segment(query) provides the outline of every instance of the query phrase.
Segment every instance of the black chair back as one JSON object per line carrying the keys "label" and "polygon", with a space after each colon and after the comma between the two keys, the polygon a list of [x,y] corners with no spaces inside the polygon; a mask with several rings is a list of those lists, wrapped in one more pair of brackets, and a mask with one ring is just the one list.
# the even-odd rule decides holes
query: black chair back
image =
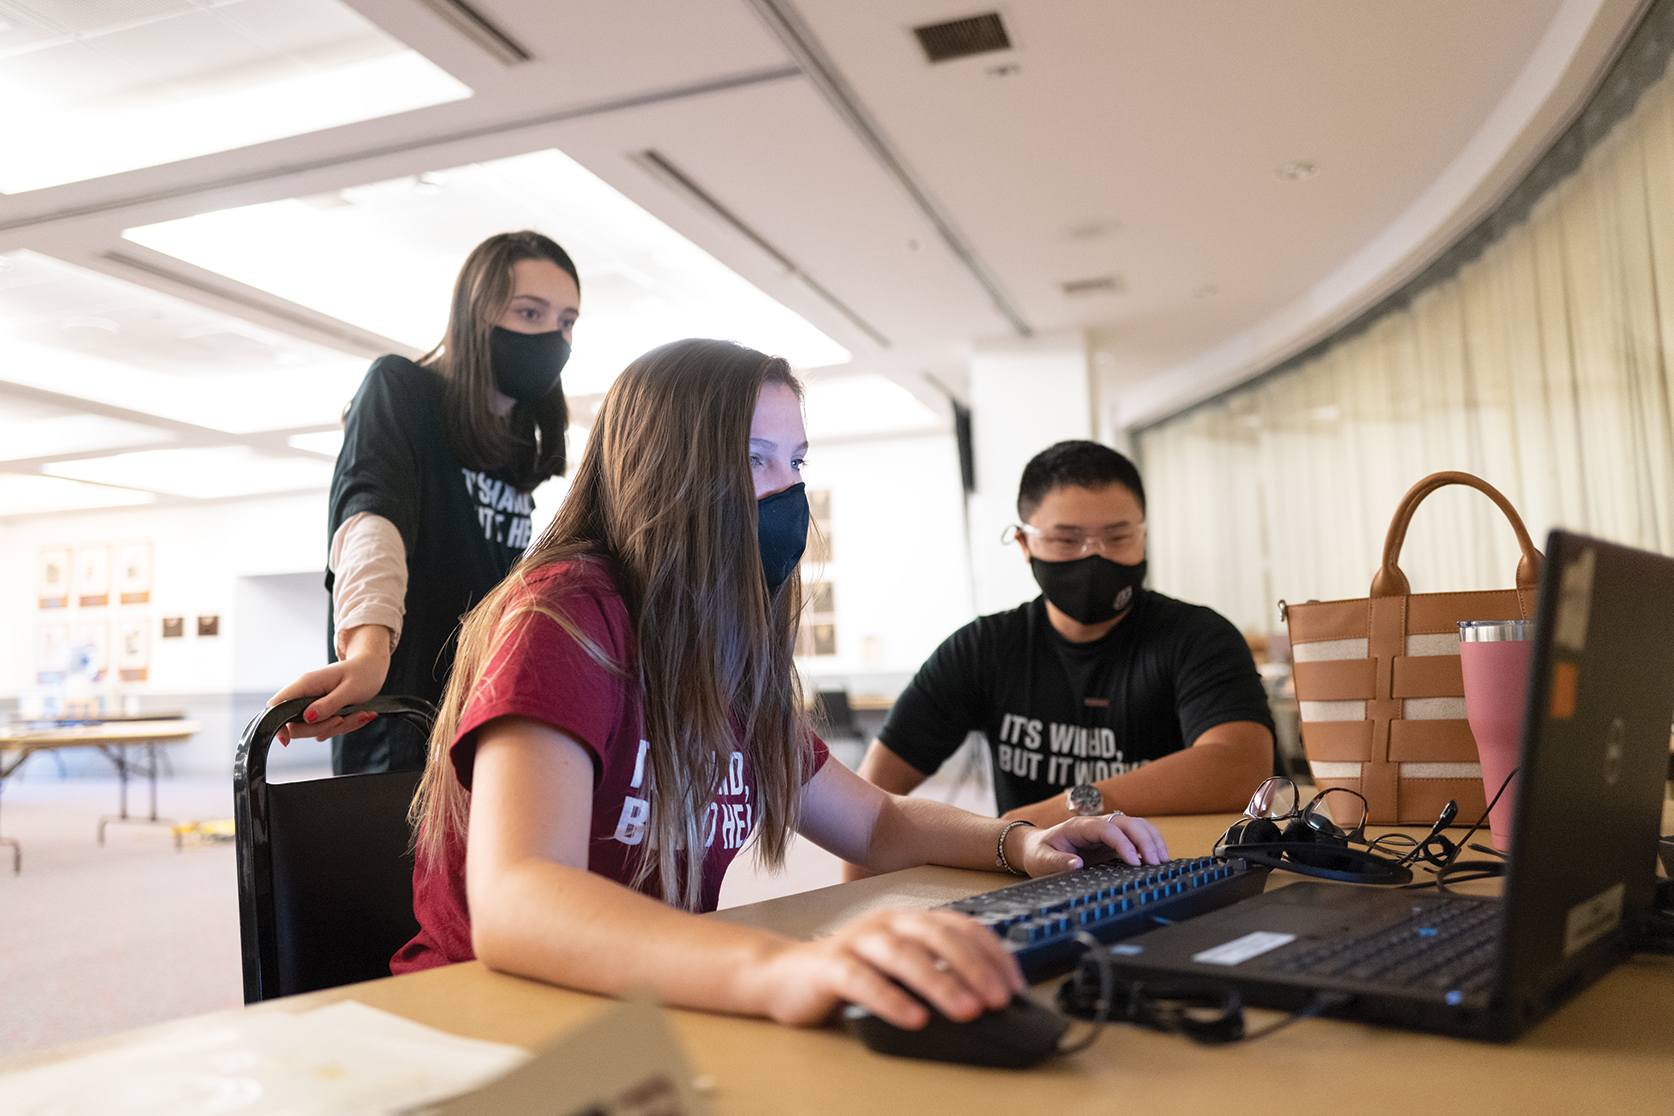
{"label": "black chair back", "polygon": [[[236,848],[245,1003],[387,976],[391,955],[419,931],[412,909],[413,860],[407,812],[422,774],[418,772],[355,775],[270,785],[265,777],[268,748],[279,727],[299,717],[313,699],[303,697],[262,711],[246,728],[237,751],[234,773]],[[428,733],[437,712],[421,699],[381,696],[344,712],[364,710],[405,717]]]}
{"label": "black chair back", "polygon": [[823,737],[833,738],[856,737],[860,735],[849,700],[847,690],[822,690],[817,692],[814,704],[814,717],[817,728]]}

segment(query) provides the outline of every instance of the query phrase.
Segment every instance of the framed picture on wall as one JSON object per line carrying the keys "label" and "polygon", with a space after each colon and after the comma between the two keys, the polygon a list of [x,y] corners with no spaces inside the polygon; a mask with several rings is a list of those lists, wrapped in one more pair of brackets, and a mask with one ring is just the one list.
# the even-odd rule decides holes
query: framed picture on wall
{"label": "framed picture on wall", "polygon": [[151,540],[129,540],[119,544],[116,549],[115,580],[119,603],[125,605],[149,603],[153,577],[153,545]]}
{"label": "framed picture on wall", "polygon": [[120,680],[126,682],[142,682],[148,679],[150,651],[150,618],[127,618],[118,622],[116,642],[116,664]]}
{"label": "framed picture on wall", "polygon": [[74,591],[78,606],[83,608],[107,606],[110,602],[111,586],[111,547],[107,544],[77,546],[73,569]]}
{"label": "framed picture on wall", "polygon": [[37,684],[48,685],[62,683],[68,673],[70,662],[70,626],[66,622],[40,624],[36,631],[34,663]]}
{"label": "framed picture on wall", "polygon": [[72,627],[72,638],[70,650],[70,671],[95,682],[103,680],[110,665],[109,648],[110,624],[104,621],[79,622]]}
{"label": "framed picture on wall", "polygon": [[64,546],[41,547],[38,559],[36,580],[38,607],[42,609],[58,609],[68,607],[70,596],[71,566],[71,549]]}
{"label": "framed picture on wall", "polygon": [[828,656],[837,654],[835,634],[835,590],[832,581],[820,581],[805,585],[804,612],[798,631],[794,654],[799,657]]}
{"label": "framed picture on wall", "polygon": [[810,513],[810,524],[807,543],[802,561],[811,564],[822,564],[832,560],[831,493],[830,489],[806,490]]}

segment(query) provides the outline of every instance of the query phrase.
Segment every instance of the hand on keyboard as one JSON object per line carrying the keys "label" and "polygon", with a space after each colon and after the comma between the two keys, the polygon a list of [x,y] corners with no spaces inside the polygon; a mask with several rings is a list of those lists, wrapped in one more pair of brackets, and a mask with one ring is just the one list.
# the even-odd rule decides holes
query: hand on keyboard
{"label": "hand on keyboard", "polygon": [[1130,865],[1159,864],[1169,859],[1166,843],[1156,828],[1145,819],[1118,815],[1075,818],[1047,829],[1035,829],[1020,826],[1011,833],[1012,846],[1022,854],[1010,858],[1012,863],[1033,878],[1117,859]]}

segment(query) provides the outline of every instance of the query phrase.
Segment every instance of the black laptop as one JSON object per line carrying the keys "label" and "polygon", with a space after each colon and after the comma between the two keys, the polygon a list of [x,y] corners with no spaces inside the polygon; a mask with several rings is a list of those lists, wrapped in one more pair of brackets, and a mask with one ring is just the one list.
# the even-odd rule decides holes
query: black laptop
{"label": "black laptop", "polygon": [[1674,704],[1674,560],[1556,530],[1548,538],[1524,727],[1510,863],[1501,899],[1309,881],[1284,886],[1209,914],[1136,936],[1112,948],[1117,974],[1127,979],[1193,978],[1233,984],[1252,1005],[1295,1010],[1324,995],[1330,1015],[1378,1024],[1493,1040],[1511,1039],[1627,958],[1632,933],[1651,908]]}

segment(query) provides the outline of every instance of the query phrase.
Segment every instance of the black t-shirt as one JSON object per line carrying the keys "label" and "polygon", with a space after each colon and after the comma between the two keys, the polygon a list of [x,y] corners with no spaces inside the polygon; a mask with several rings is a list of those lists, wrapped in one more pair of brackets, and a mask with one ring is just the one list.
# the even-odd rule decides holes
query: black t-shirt
{"label": "black t-shirt", "polygon": [[[385,517],[398,529],[405,547],[408,575],[402,636],[392,658],[382,694],[419,696],[438,703],[453,662],[459,619],[503,579],[531,541],[531,494],[518,491],[509,472],[485,473],[462,467],[450,449],[441,420],[445,388],[441,376],[402,357],[387,354],[373,363],[350,406],[331,488],[328,539],[354,514],[365,512]],[[382,734],[375,731],[387,717],[341,739],[365,753]],[[332,589],[335,578],[328,570],[325,587]],[[335,640],[328,624],[328,644]]]}
{"label": "black t-shirt", "polygon": [[930,656],[895,703],[879,737],[887,747],[919,771],[932,775],[973,730],[985,733],[994,762],[997,803],[1001,813],[1060,794],[1070,786],[1104,780],[1185,748],[1207,729],[1232,721],[1253,721],[1273,728],[1265,693],[1245,640],[1231,623],[1211,609],[1142,590],[1131,611],[1104,638],[1087,644],[1070,643],[1051,627],[1043,597],[1006,612],[983,616],[953,634]]}

